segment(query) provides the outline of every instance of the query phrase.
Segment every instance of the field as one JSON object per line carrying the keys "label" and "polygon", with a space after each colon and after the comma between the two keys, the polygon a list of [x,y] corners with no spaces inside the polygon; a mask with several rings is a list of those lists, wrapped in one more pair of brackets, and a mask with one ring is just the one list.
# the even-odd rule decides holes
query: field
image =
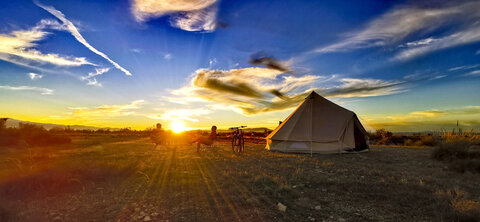
{"label": "field", "polygon": [[[431,158],[432,148],[372,147],[370,152],[355,154],[331,155],[304,155],[286,154],[264,151],[264,144],[257,141],[247,143],[245,154],[237,155],[232,153],[227,141],[219,142],[216,148],[208,149],[198,153],[193,145],[175,145],[154,149],[148,137],[134,136],[97,135],[81,136],[72,137],[72,144],[31,148],[1,148],[0,153],[0,221],[257,221],[476,221],[480,220],[480,176],[471,172],[460,173],[450,170],[446,164]],[[279,203],[287,207],[285,211],[279,209]]]}

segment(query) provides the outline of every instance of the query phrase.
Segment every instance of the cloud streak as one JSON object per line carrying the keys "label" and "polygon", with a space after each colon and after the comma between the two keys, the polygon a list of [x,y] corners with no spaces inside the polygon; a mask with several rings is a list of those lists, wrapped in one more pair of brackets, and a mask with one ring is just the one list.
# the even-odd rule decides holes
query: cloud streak
{"label": "cloud streak", "polygon": [[184,104],[199,102],[214,103],[208,107],[219,107],[215,105],[221,105],[244,115],[252,115],[283,110],[293,108],[303,101],[310,92],[314,90],[327,97],[345,98],[354,97],[365,97],[386,95],[398,93],[406,88],[402,85],[407,83],[408,80],[388,81],[369,79],[360,79],[344,78],[336,81],[340,84],[335,86],[320,88],[315,88],[314,85],[323,80],[326,82],[333,80],[324,76],[308,75],[299,76],[287,73],[276,69],[266,68],[250,67],[241,69],[221,70],[199,69],[192,76],[188,85],[179,89],[171,91],[172,97],[165,97],[168,101],[173,102],[181,101]]}
{"label": "cloud streak", "polygon": [[0,85],[0,89],[14,91],[31,91],[40,93],[42,95],[52,95],[54,92],[54,90],[47,88],[36,87],[30,86],[14,86],[4,85]]}
{"label": "cloud streak", "polygon": [[405,89],[403,85],[407,83],[405,80],[386,81],[382,80],[368,79],[362,79],[344,78],[340,80],[341,85],[329,88],[323,89],[319,89],[322,95],[328,97],[346,98],[357,97],[367,97],[383,95],[388,95],[397,93],[401,92]]}
{"label": "cloud streak", "polygon": [[210,114],[211,110],[203,108],[197,108],[193,109],[171,109],[167,110],[159,109],[161,112],[161,114],[155,114],[147,115],[148,118],[155,119],[160,119],[170,121],[184,120],[192,122],[196,122],[200,121],[197,118],[197,117]]}
{"label": "cloud streak", "polygon": [[398,6],[371,21],[362,29],[346,34],[344,39],[336,43],[313,50],[318,53],[339,52],[365,48],[395,46],[405,39],[415,34],[425,35],[445,27],[451,28],[444,32],[444,36],[436,37],[430,37],[413,41],[400,45],[400,52],[393,58],[397,60],[405,60],[414,58],[434,51],[480,41],[480,2],[476,1],[463,1],[461,2],[446,2],[439,4],[433,5],[426,2],[416,2]]}
{"label": "cloud streak", "polygon": [[474,70],[465,74],[463,75],[466,76],[480,76],[480,70]]}
{"label": "cloud streak", "polygon": [[49,28],[63,31],[64,27],[54,20],[41,20],[36,26],[28,30],[21,30],[13,31],[8,34],[0,34],[0,59],[9,62],[26,66],[30,66],[23,60],[44,63],[48,63],[60,66],[70,66],[93,65],[83,57],[60,56],[60,55],[51,53],[45,54],[32,48],[36,46],[36,42],[43,40],[49,33],[43,30]]}
{"label": "cloud streak", "polygon": [[65,29],[73,35],[75,39],[86,47],[91,51],[107,60],[109,62],[116,68],[120,70],[126,74],[126,75],[131,76],[132,74],[127,70],[112,60],[104,53],[98,50],[88,43],[84,38],[79,32],[75,25],[69,20],[67,19],[63,13],[51,6],[45,6],[38,3],[36,3],[36,5],[45,10],[54,16],[62,22],[65,27]]}
{"label": "cloud streak", "polygon": [[29,78],[32,80],[38,80],[43,78],[43,75],[31,72],[32,73],[28,73]]}
{"label": "cloud streak", "polygon": [[475,68],[480,66],[480,64],[475,64],[473,65],[469,65],[454,67],[447,70],[451,72],[455,71],[466,70]]}
{"label": "cloud streak", "polygon": [[98,106],[93,108],[79,107],[69,108],[75,111],[71,114],[74,116],[87,117],[105,117],[122,116],[126,116],[130,115],[135,114],[135,110],[139,109],[145,104],[145,100],[134,100],[130,104],[120,105],[106,105]]}
{"label": "cloud streak", "polygon": [[87,75],[88,76],[83,76],[80,78],[88,83],[85,84],[90,85],[96,86],[98,87],[102,87],[102,84],[99,82],[98,82],[96,77],[100,75],[102,75],[110,70],[110,68],[95,68],[95,72],[92,72]]}
{"label": "cloud streak", "polygon": [[174,27],[188,31],[200,31],[209,32],[213,31],[216,27],[217,6],[215,4],[217,0],[132,0],[132,12],[136,20],[140,22],[144,22],[150,19],[170,15],[170,24]]}
{"label": "cloud streak", "polygon": [[262,65],[268,68],[274,69],[280,71],[287,73],[291,73],[292,72],[288,66],[288,63],[286,62],[279,61],[272,57],[265,56],[261,56],[258,52],[257,54],[252,55],[249,60],[249,63],[253,65]]}

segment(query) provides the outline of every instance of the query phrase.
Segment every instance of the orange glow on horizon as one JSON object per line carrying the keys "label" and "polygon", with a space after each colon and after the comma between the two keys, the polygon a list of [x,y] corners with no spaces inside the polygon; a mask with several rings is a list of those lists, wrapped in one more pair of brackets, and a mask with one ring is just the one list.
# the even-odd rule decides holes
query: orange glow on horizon
{"label": "orange glow on horizon", "polygon": [[171,130],[175,133],[180,133],[187,130],[188,128],[181,122],[175,121],[177,122],[172,122],[171,125]]}

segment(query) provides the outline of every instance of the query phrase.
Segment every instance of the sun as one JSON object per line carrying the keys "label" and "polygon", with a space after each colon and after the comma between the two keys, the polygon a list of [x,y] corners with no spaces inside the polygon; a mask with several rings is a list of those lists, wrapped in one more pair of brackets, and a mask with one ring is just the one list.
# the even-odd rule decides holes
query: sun
{"label": "sun", "polygon": [[172,123],[171,124],[171,130],[175,133],[179,133],[184,131],[187,130],[187,129],[182,122],[174,122]]}

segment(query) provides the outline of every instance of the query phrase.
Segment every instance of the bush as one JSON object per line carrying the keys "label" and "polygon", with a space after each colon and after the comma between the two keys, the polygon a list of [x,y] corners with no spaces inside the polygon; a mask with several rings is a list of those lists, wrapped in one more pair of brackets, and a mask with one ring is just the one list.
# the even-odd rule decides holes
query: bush
{"label": "bush", "polygon": [[476,150],[475,149],[472,142],[467,140],[459,140],[454,142],[445,142],[438,144],[436,148],[432,151],[432,158],[449,163],[449,168],[455,171],[462,173],[468,171],[480,173],[480,151]]}
{"label": "bush", "polygon": [[404,146],[413,146],[414,145],[414,141],[413,143],[412,139],[408,139],[404,141]]}
{"label": "bush", "polygon": [[432,154],[432,158],[443,161],[451,161],[455,159],[464,159],[470,155],[469,147],[471,146],[470,142],[466,141],[460,141],[456,142],[445,142],[438,144],[436,148],[434,149]]}
{"label": "bush", "polygon": [[378,129],[380,130],[376,130],[376,132],[372,134],[373,133],[369,133],[368,136],[372,144],[385,145],[387,145],[391,143],[391,140],[390,140],[393,134],[390,132],[384,129]]}
{"label": "bush", "polygon": [[54,145],[71,144],[71,138],[67,135],[62,132],[52,131],[51,132],[44,129],[43,127],[32,124],[26,124],[20,123],[18,130],[23,140],[30,146],[39,146]]}
{"label": "bush", "polygon": [[0,145],[7,146],[18,145],[22,142],[22,138],[20,132],[19,134],[18,130],[8,129],[4,129],[0,131]]}
{"label": "bush", "polygon": [[434,136],[430,135],[425,135],[427,136],[422,136],[420,140],[421,145],[426,146],[433,146],[437,145],[438,141],[437,140]]}

